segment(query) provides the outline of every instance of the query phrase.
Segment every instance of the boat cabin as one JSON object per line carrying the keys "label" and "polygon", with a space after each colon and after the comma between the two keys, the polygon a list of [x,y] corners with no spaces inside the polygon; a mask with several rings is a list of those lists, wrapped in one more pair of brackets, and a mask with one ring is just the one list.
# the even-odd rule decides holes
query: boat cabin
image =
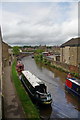
{"label": "boat cabin", "polygon": [[80,80],[73,78],[67,78],[66,81],[65,86],[67,90],[78,96],[80,96]]}
{"label": "boat cabin", "polygon": [[35,99],[41,103],[44,104],[51,104],[52,100],[51,95],[47,90],[47,87],[45,83],[44,83],[38,78],[33,74],[31,72],[27,71],[22,71],[22,79],[21,80],[28,91],[33,98],[34,96],[34,100]]}
{"label": "boat cabin", "polygon": [[46,93],[47,91],[46,85],[44,84],[39,84],[41,85],[35,86],[35,91],[41,92],[42,93]]}
{"label": "boat cabin", "polygon": [[[25,80],[26,83],[27,81],[27,83],[30,89],[32,87],[34,91],[37,91],[42,93],[46,93],[47,91],[47,86],[39,79],[34,75],[28,71],[22,71],[23,76]],[[26,79],[27,79],[28,80],[26,80]]]}
{"label": "boat cabin", "polygon": [[17,72],[22,72],[24,70],[24,66],[22,62],[20,61],[18,61],[16,67]]}

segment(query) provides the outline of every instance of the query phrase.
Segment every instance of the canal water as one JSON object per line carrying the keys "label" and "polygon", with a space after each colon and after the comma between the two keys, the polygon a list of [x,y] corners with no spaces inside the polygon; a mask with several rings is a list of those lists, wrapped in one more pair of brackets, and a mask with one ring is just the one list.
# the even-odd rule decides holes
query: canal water
{"label": "canal water", "polygon": [[52,103],[50,107],[45,107],[47,108],[41,107],[39,107],[41,117],[44,118],[48,119],[51,118],[80,118],[80,100],[76,98],[70,94],[65,91],[65,85],[64,87],[65,82],[66,74],[55,69],[44,66],[40,64],[36,64],[36,63],[32,57],[30,56],[28,57],[24,57],[22,60],[22,61],[24,64],[25,70],[28,70],[34,74],[44,82],[47,84],[49,92],[51,93],[52,97]]}

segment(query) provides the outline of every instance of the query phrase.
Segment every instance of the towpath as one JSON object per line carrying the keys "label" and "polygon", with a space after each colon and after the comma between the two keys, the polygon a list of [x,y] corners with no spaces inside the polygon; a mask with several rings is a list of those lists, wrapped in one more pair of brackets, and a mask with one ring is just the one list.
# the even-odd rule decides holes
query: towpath
{"label": "towpath", "polygon": [[24,113],[19,99],[16,92],[13,82],[11,79],[11,66],[7,66],[4,68],[3,79],[3,88],[4,102],[4,117],[7,118],[25,118],[25,114]]}

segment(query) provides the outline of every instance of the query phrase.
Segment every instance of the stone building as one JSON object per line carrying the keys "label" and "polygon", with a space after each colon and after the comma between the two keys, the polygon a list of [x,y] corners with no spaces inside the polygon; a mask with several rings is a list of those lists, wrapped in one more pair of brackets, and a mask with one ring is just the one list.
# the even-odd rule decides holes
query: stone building
{"label": "stone building", "polygon": [[60,62],[65,63],[69,65],[71,65],[79,67],[80,65],[80,38],[72,38],[72,39],[68,41],[61,45],[60,50],[61,54],[60,58]]}
{"label": "stone building", "polygon": [[2,57],[3,63],[3,67],[9,64],[9,50],[8,52],[9,47],[7,43],[3,42],[2,43],[2,54],[3,52]]}
{"label": "stone building", "polygon": [[2,117],[2,110],[1,105],[2,107],[2,101],[1,103],[2,99],[1,97],[2,91],[2,40],[1,31],[1,27],[0,29],[0,120]]}
{"label": "stone building", "polygon": [[2,39],[1,32],[1,28],[0,31],[0,78],[2,74]]}

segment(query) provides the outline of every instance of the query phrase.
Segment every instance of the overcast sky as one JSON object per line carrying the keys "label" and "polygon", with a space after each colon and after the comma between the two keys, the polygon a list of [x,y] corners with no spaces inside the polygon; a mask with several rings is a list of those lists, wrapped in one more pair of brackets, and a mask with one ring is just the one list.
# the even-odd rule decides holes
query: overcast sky
{"label": "overcast sky", "polygon": [[[0,12],[1,16],[0,17],[0,22],[2,30],[3,40],[9,44],[12,45],[46,45],[60,45],[68,40],[72,38],[78,37],[78,2],[75,2],[78,0],[73,0],[70,2],[66,2],[66,0],[63,1],[65,2],[40,2],[41,0],[38,0],[38,2],[26,2],[23,0],[24,2],[5,2],[5,0],[2,1],[4,2],[0,4]],[[57,1],[62,1],[60,0],[54,0]],[[17,0],[17,1],[21,1],[22,0]],[[26,0],[28,1],[30,0]],[[43,0],[44,1],[46,0]]]}

